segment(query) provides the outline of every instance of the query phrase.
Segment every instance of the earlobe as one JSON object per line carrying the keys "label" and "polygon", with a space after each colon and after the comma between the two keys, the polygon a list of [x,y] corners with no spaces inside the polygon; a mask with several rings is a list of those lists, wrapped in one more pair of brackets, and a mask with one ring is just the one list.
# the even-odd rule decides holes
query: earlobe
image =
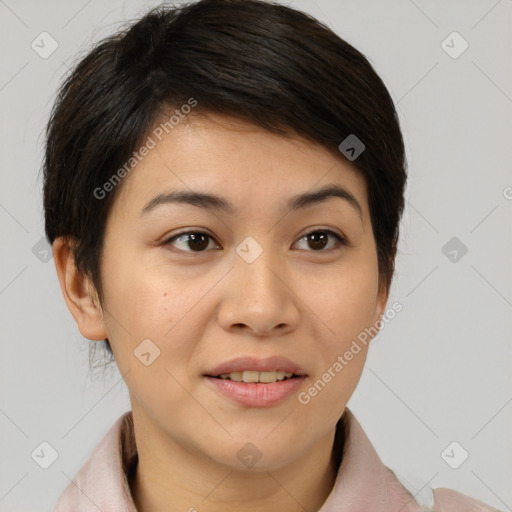
{"label": "earlobe", "polygon": [[385,312],[386,307],[389,296],[389,290],[382,288],[378,294],[375,313],[374,321],[374,325],[380,330],[381,322],[383,316]]}
{"label": "earlobe", "polygon": [[60,285],[66,304],[77,324],[80,333],[86,338],[92,340],[103,340],[108,337],[104,325],[103,314],[95,291],[90,280],[76,269],[73,254],[70,245],[70,241],[64,237],[59,237],[54,240],[52,247],[53,256]]}

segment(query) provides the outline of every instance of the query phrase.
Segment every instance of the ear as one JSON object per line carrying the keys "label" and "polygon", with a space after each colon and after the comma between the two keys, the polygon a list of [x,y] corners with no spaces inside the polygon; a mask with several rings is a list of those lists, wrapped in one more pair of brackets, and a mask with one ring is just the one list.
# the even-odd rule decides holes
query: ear
{"label": "ear", "polygon": [[103,315],[96,292],[93,285],[87,277],[77,271],[69,240],[65,237],[57,237],[52,244],[52,251],[58,277],[63,295],[66,303],[77,324],[80,333],[86,338],[92,340],[103,340],[108,337],[104,326]]}
{"label": "ear", "polygon": [[375,326],[380,330],[379,326],[381,325],[379,321],[382,317],[385,311],[387,302],[389,297],[389,290],[383,282],[379,288],[377,296],[376,304],[375,313],[373,324]]}

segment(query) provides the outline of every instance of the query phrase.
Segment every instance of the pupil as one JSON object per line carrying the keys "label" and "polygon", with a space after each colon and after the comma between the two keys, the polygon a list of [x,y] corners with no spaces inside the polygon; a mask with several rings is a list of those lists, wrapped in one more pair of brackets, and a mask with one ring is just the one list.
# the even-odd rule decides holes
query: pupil
{"label": "pupil", "polygon": [[317,231],[319,232],[312,233],[308,235],[309,239],[310,246],[314,249],[321,249],[326,246],[327,240],[327,235],[325,232]]}
{"label": "pupil", "polygon": [[[208,245],[208,236],[204,234],[198,233],[196,234],[189,234],[188,237],[188,243],[190,248],[194,250],[196,249],[200,251],[200,250],[205,249]],[[195,246],[193,245],[196,244]]]}

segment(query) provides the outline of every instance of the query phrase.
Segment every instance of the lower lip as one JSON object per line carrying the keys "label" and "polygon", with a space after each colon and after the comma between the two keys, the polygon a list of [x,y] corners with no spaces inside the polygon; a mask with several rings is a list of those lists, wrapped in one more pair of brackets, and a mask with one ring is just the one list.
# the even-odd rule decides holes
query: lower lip
{"label": "lower lip", "polygon": [[301,387],[307,376],[303,376],[287,379],[273,383],[246,383],[206,376],[207,381],[225,396],[243,405],[254,407],[261,407],[273,405],[285,399],[296,392]]}

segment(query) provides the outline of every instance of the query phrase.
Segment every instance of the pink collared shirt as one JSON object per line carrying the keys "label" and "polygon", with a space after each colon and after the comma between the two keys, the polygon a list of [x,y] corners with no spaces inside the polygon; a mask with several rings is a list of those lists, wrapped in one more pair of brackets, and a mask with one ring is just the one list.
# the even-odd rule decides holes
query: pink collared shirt
{"label": "pink collared shirt", "polygon": [[[479,501],[450,489],[442,488],[433,490],[433,507],[431,511],[421,506],[399,481],[392,471],[383,464],[361,426],[350,411],[346,409],[344,414],[348,428],[348,433],[344,445],[338,447],[343,441],[343,436],[336,436],[334,449],[343,449],[343,454],[333,489],[318,512],[500,512]],[[134,433],[132,412],[128,411],[118,419],[95,449],[86,464],[80,469],[75,478],[65,489],[53,512],[138,512],[132,498],[129,485],[129,474],[134,468],[137,461],[137,451]],[[337,428],[341,428],[340,421]]]}

